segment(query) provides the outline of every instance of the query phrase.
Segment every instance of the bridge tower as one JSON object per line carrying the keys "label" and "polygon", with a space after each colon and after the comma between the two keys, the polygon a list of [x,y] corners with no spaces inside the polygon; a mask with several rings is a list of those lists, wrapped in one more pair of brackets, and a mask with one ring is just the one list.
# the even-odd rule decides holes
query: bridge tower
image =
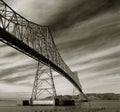
{"label": "bridge tower", "polygon": [[38,61],[37,69],[34,82],[32,93],[31,100],[32,105],[34,103],[38,104],[37,103],[37,101],[40,105],[40,103],[46,105],[43,103],[46,103],[44,99],[45,96],[50,96],[51,98],[49,103],[53,105],[55,104],[55,100],[56,96],[57,96],[54,82],[53,77],[52,70],[50,64],[48,65],[50,66],[46,66],[39,62]]}

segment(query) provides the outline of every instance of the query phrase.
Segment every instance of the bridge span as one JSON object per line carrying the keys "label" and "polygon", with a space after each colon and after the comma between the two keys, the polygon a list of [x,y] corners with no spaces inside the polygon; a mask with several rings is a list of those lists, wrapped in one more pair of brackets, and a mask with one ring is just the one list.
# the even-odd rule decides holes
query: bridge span
{"label": "bridge span", "polygon": [[28,20],[17,13],[2,0],[0,0],[0,41],[1,41],[10,46],[31,57],[39,62],[40,62],[51,68],[67,79],[83,94],[84,94],[77,76],[76,78],[75,75],[65,63],[60,55],[56,46],[53,39],[49,26],[45,26],[39,25]]}

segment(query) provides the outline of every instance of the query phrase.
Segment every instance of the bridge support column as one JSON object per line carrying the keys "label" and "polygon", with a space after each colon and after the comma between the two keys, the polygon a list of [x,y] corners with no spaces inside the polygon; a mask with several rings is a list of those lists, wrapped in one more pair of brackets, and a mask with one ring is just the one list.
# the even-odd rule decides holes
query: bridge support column
{"label": "bridge support column", "polygon": [[[42,101],[44,103],[46,101],[45,98],[47,96],[48,96],[51,98],[48,100],[54,103],[55,103],[55,99],[57,95],[56,96],[56,91],[54,83],[52,71],[50,65],[49,66],[49,67],[46,66],[39,62],[38,61],[38,66],[35,78],[34,83],[32,94],[31,101],[33,105],[34,101],[38,101],[38,102]],[[40,104],[42,105],[42,103]],[[43,104],[44,105],[46,104]]]}

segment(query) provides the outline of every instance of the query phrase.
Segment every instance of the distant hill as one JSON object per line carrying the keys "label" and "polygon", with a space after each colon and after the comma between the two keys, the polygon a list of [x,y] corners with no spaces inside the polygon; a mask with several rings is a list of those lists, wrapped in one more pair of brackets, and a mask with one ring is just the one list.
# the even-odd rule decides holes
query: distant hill
{"label": "distant hill", "polygon": [[[110,93],[105,93],[101,94],[95,93],[88,93],[90,94],[86,94],[89,100],[120,100],[120,94]],[[60,95],[56,97],[59,99],[69,100],[74,99],[79,99],[79,95],[72,96],[68,95]],[[51,97],[47,97],[44,99],[51,99]],[[84,99],[83,97],[82,99]]]}
{"label": "distant hill", "polygon": [[110,93],[105,93],[101,94],[95,93],[89,93],[91,94],[86,94],[90,100],[120,100],[120,94]]}

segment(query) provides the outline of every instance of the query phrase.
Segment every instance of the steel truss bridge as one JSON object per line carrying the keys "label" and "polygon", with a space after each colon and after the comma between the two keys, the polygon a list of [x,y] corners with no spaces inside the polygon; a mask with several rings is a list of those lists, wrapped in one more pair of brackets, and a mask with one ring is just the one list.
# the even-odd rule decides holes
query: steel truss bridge
{"label": "steel truss bridge", "polygon": [[[6,44],[29,56],[38,61],[38,67],[34,84],[32,95],[33,99],[37,99],[37,95],[42,92],[40,88],[39,84],[42,83],[40,79],[42,73],[46,71],[40,68],[44,65],[48,66],[49,70],[48,69],[49,74],[48,76],[50,77],[51,81],[52,88],[51,88],[54,94],[55,95],[56,95],[55,86],[54,88],[54,83],[51,70],[54,70],[67,79],[82,93],[84,94],[82,91],[81,86],[78,80],[78,78],[70,69],[65,63],[60,55],[56,46],[53,40],[52,34],[51,34],[49,26],[45,26],[39,25],[28,20],[23,17],[17,13],[2,0],[0,0],[0,41],[1,41]],[[44,81],[48,82],[45,80],[44,80]]]}

